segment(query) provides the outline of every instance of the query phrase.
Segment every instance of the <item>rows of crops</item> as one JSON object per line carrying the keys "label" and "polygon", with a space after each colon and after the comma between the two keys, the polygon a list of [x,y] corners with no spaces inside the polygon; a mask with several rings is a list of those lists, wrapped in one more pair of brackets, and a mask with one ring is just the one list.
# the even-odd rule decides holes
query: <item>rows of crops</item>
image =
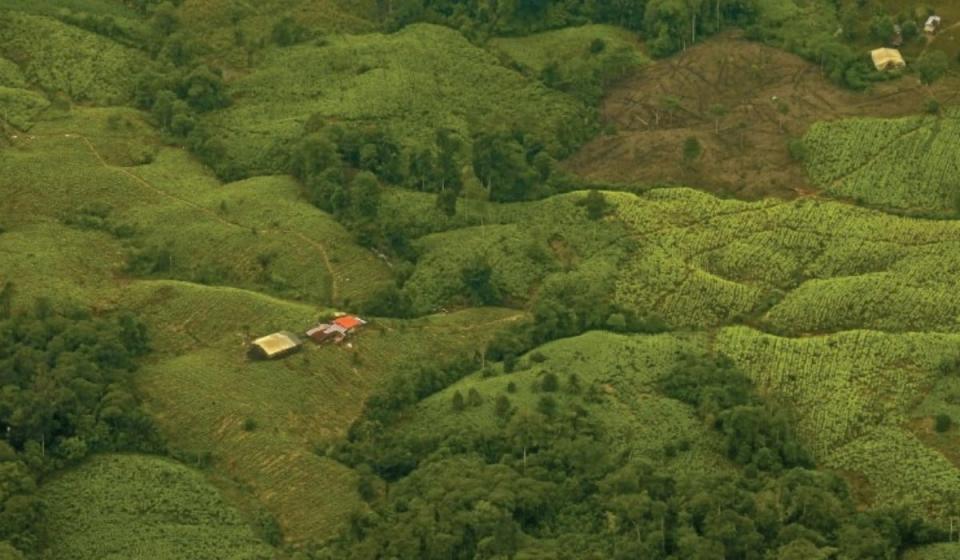
{"label": "rows of crops", "polygon": [[814,182],[836,196],[860,200],[869,204],[906,209],[939,210],[952,209],[960,190],[957,178],[960,171],[960,160],[956,156],[956,147],[960,141],[960,114],[950,112],[942,117],[913,117],[898,119],[855,119],[818,123],[811,127],[804,140],[808,150],[808,169]]}
{"label": "rows of crops", "polygon": [[47,557],[62,560],[87,560],[136,557],[165,560],[185,557],[183,546],[189,546],[189,557],[197,560],[228,558],[249,560],[274,558],[274,552],[254,535],[251,528],[236,511],[225,503],[215,488],[211,487],[202,474],[165,459],[133,455],[99,455],[77,468],[66,472],[41,488],[41,495],[48,505],[47,524],[48,546]]}
{"label": "rows of crops", "polygon": [[899,218],[838,203],[810,201],[746,203],[720,200],[684,189],[671,189],[640,196],[616,195],[617,214],[632,229],[641,249],[618,279],[617,298],[623,305],[645,312],[655,312],[677,326],[700,327],[722,324],[763,310],[778,302],[762,318],[763,323],[781,332],[794,334],[864,328],[888,330],[955,330],[960,324],[960,306],[951,295],[960,278],[960,244],[960,228],[956,223]]}
{"label": "rows of crops", "polygon": [[123,104],[131,98],[137,73],[151,63],[145,53],[120,45],[110,40],[46,17],[14,13],[3,14],[0,18],[0,54],[19,63],[29,82],[46,90],[64,92],[76,101],[88,101],[103,104]]}
{"label": "rows of crops", "polygon": [[960,470],[937,452],[925,446],[914,436],[903,429],[891,426],[883,426],[873,430],[861,437],[829,454],[824,461],[825,466],[846,471],[861,473],[866,477],[874,494],[873,503],[881,507],[907,506],[917,510],[941,515],[948,514],[956,515],[960,496]]}
{"label": "rows of crops", "polygon": [[249,169],[272,169],[268,158],[272,142],[297,136],[307,118],[316,113],[334,122],[377,123],[406,146],[421,147],[432,141],[436,127],[451,128],[467,137],[478,127],[521,127],[544,138],[551,138],[559,126],[582,122],[584,111],[574,100],[502,66],[493,54],[471,44],[456,31],[430,25],[413,25],[393,35],[373,34],[330,38],[327,46],[304,45],[269,52],[256,71],[231,85],[231,94],[242,100],[230,108],[209,117],[211,124],[222,130],[230,157]]}
{"label": "rows of crops", "polygon": [[766,334],[744,327],[730,327],[720,331],[716,341],[717,349],[729,356],[762,387],[772,390],[795,405],[799,415],[798,426],[814,450],[821,455],[861,435],[873,426],[901,424],[922,393],[932,385],[941,364],[960,356],[960,337],[955,335],[909,334],[894,335],[870,331],[851,331],[825,337],[783,338]]}
{"label": "rows of crops", "polygon": [[[604,398],[587,403],[589,417],[599,422],[607,441],[613,442],[617,450],[665,460],[669,469],[681,478],[731,468],[723,458],[720,441],[697,417],[690,406],[659,394],[654,384],[674,369],[684,354],[703,352],[704,337],[665,335],[649,337],[631,337],[602,332],[591,332],[580,336],[551,343],[537,349],[538,360],[525,359],[516,371],[504,375],[497,367],[492,374],[479,372],[420,403],[418,412],[411,415],[413,424],[402,426],[403,432],[437,436],[444,433],[480,433],[503,430],[495,413],[495,399],[505,395],[518,410],[535,411],[543,393],[534,387],[549,372],[559,379],[559,391],[549,393],[562,407],[579,392],[602,388]],[[456,390],[465,395],[472,390],[479,393],[482,403],[455,415],[449,414],[452,396]],[[664,448],[682,443],[685,450],[674,457],[664,458]],[[570,389],[571,375],[575,376],[579,387],[578,392]]]}

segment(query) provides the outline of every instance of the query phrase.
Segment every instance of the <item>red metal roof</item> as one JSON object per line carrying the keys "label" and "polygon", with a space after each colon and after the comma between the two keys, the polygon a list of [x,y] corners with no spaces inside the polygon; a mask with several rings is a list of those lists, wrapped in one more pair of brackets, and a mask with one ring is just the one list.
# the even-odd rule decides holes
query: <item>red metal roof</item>
{"label": "red metal roof", "polygon": [[347,315],[335,319],[334,324],[349,330],[357,327],[365,323],[361,319],[355,316]]}

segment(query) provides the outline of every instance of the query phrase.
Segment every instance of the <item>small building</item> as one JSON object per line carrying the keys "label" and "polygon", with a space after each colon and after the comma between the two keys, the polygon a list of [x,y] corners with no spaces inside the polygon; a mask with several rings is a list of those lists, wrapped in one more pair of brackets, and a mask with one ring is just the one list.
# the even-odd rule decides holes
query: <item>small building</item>
{"label": "small building", "polygon": [[907,65],[898,49],[886,48],[879,48],[874,50],[870,53],[872,61],[878,71],[885,71],[903,68]]}
{"label": "small building", "polygon": [[331,340],[337,343],[339,343],[350,334],[360,327],[366,324],[366,321],[354,315],[342,315],[330,323],[321,323],[310,329],[306,332],[306,336],[318,344]]}
{"label": "small building", "polygon": [[254,340],[248,352],[249,357],[253,359],[275,359],[284,357],[296,352],[302,347],[303,342],[298,336],[293,333],[285,331],[281,331]]}
{"label": "small building", "polygon": [[924,32],[930,34],[935,34],[939,28],[941,24],[941,17],[936,15],[930,15],[927,19],[924,25]]}
{"label": "small building", "polygon": [[903,38],[902,29],[900,25],[896,24],[893,29],[893,34],[890,40],[890,44],[894,47],[901,47],[904,41]]}

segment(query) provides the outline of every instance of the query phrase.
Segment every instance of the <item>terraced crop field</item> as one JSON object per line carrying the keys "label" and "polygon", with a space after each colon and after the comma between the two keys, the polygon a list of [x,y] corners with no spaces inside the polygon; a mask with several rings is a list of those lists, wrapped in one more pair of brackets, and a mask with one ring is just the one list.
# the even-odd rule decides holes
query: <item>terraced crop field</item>
{"label": "terraced crop field", "polygon": [[[241,169],[256,174],[276,170],[275,147],[299,135],[306,120],[315,114],[330,124],[375,125],[392,134],[405,147],[421,148],[432,141],[436,128],[447,127],[467,137],[474,131],[521,125],[545,139],[552,139],[558,127],[575,125],[588,116],[585,108],[577,101],[502,66],[493,54],[472,45],[456,31],[433,25],[413,25],[391,35],[375,34],[329,37],[322,46],[307,44],[268,51],[256,71],[231,83],[229,94],[244,101],[212,114],[206,120],[224,139],[229,160]],[[499,102],[509,97],[510,103]]]}
{"label": "terraced crop field", "polygon": [[912,330],[955,331],[958,325],[958,308],[950,289],[958,280],[954,259],[960,239],[960,227],[954,222],[901,218],[840,203],[806,199],[789,202],[767,200],[753,203],[717,199],[691,190],[656,190],[640,197],[616,195],[618,215],[629,225],[642,249],[618,284],[618,300],[631,307],[655,311],[676,326],[701,327],[745,319],[777,332],[794,335],[865,328],[899,332]]}
{"label": "terraced crop field", "polygon": [[811,127],[804,140],[809,152],[807,168],[815,184],[834,196],[862,201],[866,204],[902,210],[941,213],[956,211],[960,191],[960,160],[956,156],[956,146],[960,138],[960,113],[948,111],[940,117],[912,117],[897,119],[853,119],[819,123]]}
{"label": "terraced crop field", "polygon": [[52,91],[65,93],[77,101],[104,104],[124,104],[132,98],[135,74],[152,63],[145,53],[122,45],[93,33],[68,25],[50,17],[24,14],[16,12],[0,13],[0,55],[19,63],[27,80],[33,85]]}
{"label": "terraced crop field", "polygon": [[[497,330],[524,316],[516,310],[481,309],[405,322],[381,321],[350,350],[331,348],[306,352],[289,361],[252,365],[244,357],[250,336],[280,329],[300,330],[313,324],[324,310],[360,301],[389,279],[384,262],[356,245],[343,227],[302,200],[291,179],[262,177],[224,187],[183,151],[161,147],[136,112],[120,110],[124,124],[116,131],[107,124],[115,110],[74,108],[67,118],[40,123],[0,152],[4,172],[0,185],[3,191],[0,283],[14,279],[20,305],[56,293],[55,305],[91,305],[100,312],[120,308],[135,310],[151,329],[155,357],[141,372],[141,390],[174,449],[213,452],[215,472],[248,487],[277,518],[291,542],[334,535],[352,512],[366,507],[356,494],[353,471],[313,453],[313,445],[342,434],[359,411],[367,394],[403,364],[439,354],[412,342],[428,336],[444,348],[443,357],[478,351]],[[148,246],[166,247],[177,264],[167,271],[142,277],[126,270],[131,253]],[[198,265],[214,261],[230,272],[202,285],[192,274]],[[80,207],[108,209],[101,221],[72,223]],[[269,251],[271,277],[264,280],[258,256]],[[116,225],[132,225],[130,237],[116,235]],[[256,431],[243,430],[248,418],[259,424]],[[139,161],[142,153],[150,154],[150,164]]]}
{"label": "terraced crop field", "polygon": [[135,455],[100,455],[45,484],[40,491],[48,506],[47,530],[51,541],[45,558],[69,560],[89,560],[111,558],[130,558],[133,551],[137,557],[170,560],[178,558],[266,560],[274,557],[276,551],[259,540],[246,520],[220,496],[217,490],[207,482],[202,474],[166,459]]}

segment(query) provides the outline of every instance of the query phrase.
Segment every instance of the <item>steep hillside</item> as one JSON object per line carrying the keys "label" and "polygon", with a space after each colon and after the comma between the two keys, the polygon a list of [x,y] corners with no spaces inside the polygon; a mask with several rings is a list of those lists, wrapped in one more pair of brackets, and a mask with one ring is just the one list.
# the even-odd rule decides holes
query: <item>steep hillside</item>
{"label": "steep hillside", "polygon": [[247,560],[266,560],[274,557],[275,551],[260,541],[240,514],[225,501],[200,473],[168,460],[138,455],[100,455],[42,486],[41,495],[49,505],[47,529],[51,542],[44,558],[71,560],[87,560],[130,557],[133,550],[138,557],[168,560],[187,556],[198,559],[241,558]]}
{"label": "steep hillside", "polygon": [[580,103],[500,65],[492,54],[471,44],[458,32],[432,25],[415,25],[391,35],[375,34],[327,37],[320,45],[307,44],[269,50],[254,72],[233,82],[229,91],[235,102],[231,108],[211,114],[206,120],[226,143],[226,158],[239,168],[253,174],[277,170],[284,143],[300,135],[307,120],[313,117],[321,122],[377,127],[389,132],[402,147],[426,148],[437,128],[445,127],[466,135],[481,130],[518,126],[535,133],[554,146],[562,129],[580,130],[588,113]]}
{"label": "steep hillside", "polygon": [[143,52],[126,47],[94,33],[70,26],[52,18],[12,12],[0,13],[0,55],[18,64],[29,84],[54,92],[63,92],[77,101],[104,104],[123,104],[131,100],[137,72],[152,64]]}

